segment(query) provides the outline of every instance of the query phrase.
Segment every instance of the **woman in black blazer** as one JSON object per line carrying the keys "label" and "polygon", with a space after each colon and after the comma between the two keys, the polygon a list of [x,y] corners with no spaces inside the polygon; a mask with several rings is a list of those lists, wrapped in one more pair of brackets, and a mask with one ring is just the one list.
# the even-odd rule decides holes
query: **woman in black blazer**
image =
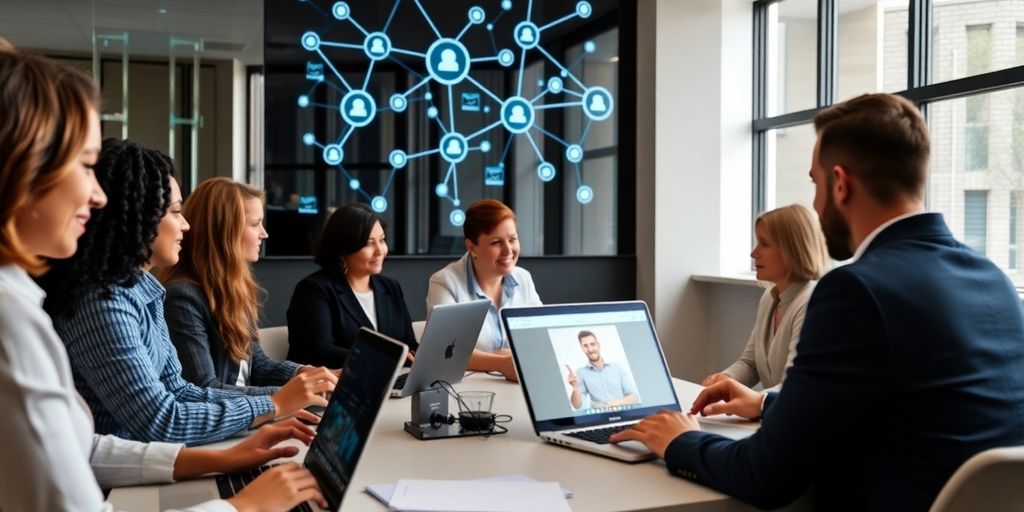
{"label": "woman in black blazer", "polygon": [[289,360],[304,364],[322,365],[333,368],[342,368],[360,327],[367,327],[406,343],[414,351],[417,347],[411,320],[400,285],[396,280],[381,275],[383,261],[388,252],[383,219],[362,203],[351,203],[334,211],[314,247],[315,261],[322,268],[297,283],[287,313],[289,333]]}

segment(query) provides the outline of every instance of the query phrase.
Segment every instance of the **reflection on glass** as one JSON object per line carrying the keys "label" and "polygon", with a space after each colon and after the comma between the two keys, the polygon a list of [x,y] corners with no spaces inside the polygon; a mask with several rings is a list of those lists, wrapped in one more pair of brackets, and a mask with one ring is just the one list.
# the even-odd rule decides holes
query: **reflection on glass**
{"label": "reflection on glass", "polygon": [[772,130],[767,133],[768,153],[766,169],[767,186],[766,210],[797,203],[813,208],[814,188],[809,175],[816,136],[812,123],[782,129]]}
{"label": "reflection on glass", "polygon": [[1024,20],[1024,0],[986,0],[976,1],[954,0],[936,0],[933,9],[933,54],[932,58],[933,82],[952,80],[1020,65],[1020,51],[1016,51],[1019,47],[1021,24]]}
{"label": "reflection on glass", "polygon": [[906,89],[907,67],[908,2],[876,1],[867,2],[836,2],[839,10],[837,33],[837,99],[842,100],[862,94],[883,91],[894,92]]}
{"label": "reflection on glass", "polygon": [[1017,241],[1021,235],[1021,217],[1018,213],[1019,197],[1024,190],[1024,162],[1021,137],[1024,132],[1024,117],[1020,113],[1024,98],[1024,87],[933,103],[929,108],[929,122],[932,139],[932,154],[927,196],[929,209],[943,213],[955,236],[969,246],[986,255],[997,265],[1005,270],[1016,284],[1024,286],[1024,273],[1020,272],[1020,262]]}
{"label": "reflection on glass", "polygon": [[787,0],[768,6],[768,40],[768,82],[769,86],[767,112],[769,116],[809,109],[816,107],[817,59],[817,0]]}

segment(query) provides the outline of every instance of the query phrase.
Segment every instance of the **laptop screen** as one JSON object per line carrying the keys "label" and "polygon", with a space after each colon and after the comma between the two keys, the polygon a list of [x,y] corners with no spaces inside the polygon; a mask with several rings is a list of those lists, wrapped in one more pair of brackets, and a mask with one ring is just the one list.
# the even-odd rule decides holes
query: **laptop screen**
{"label": "laptop screen", "polygon": [[620,302],[503,309],[501,313],[507,330],[528,403],[538,432],[641,418],[663,408],[680,410],[666,364],[645,304],[641,302]]}
{"label": "laptop screen", "polygon": [[316,476],[326,499],[334,510],[339,505],[352,477],[361,454],[367,442],[380,409],[388,394],[401,361],[405,359],[405,348],[396,342],[390,341],[380,334],[365,329],[360,331],[343,368],[341,376],[323,416],[316,435],[307,453],[304,464]]}

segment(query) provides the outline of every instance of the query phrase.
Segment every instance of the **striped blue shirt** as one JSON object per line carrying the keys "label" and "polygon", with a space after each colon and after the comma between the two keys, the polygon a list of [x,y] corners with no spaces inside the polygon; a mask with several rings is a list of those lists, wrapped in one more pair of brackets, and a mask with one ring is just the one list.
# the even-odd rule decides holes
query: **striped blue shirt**
{"label": "striped blue shirt", "polygon": [[169,337],[163,309],[165,289],[150,273],[143,273],[136,285],[129,288],[113,286],[111,298],[105,298],[100,290],[91,290],[75,301],[70,308],[72,315],[55,318],[55,327],[65,344],[71,364],[76,387],[92,409],[97,432],[135,440],[203,444],[220,440],[247,428],[257,417],[276,410],[269,396],[247,396],[234,391],[198,387],[183,379],[181,365]]}

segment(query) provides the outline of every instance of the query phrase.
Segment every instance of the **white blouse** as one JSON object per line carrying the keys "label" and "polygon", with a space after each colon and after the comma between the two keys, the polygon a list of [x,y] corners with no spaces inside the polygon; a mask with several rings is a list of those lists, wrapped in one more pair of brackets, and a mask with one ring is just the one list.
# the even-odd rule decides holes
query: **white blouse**
{"label": "white blouse", "polygon": [[[19,266],[0,266],[0,401],[6,408],[0,419],[0,460],[5,462],[0,469],[0,510],[59,510],[110,511],[112,506],[105,502],[100,488],[173,481],[173,464],[183,444],[143,443],[94,434],[91,416],[75,392],[70,365],[62,342],[54,331],[51,320],[41,307],[44,293]],[[227,501],[216,500],[188,509],[194,511],[234,511]]]}

